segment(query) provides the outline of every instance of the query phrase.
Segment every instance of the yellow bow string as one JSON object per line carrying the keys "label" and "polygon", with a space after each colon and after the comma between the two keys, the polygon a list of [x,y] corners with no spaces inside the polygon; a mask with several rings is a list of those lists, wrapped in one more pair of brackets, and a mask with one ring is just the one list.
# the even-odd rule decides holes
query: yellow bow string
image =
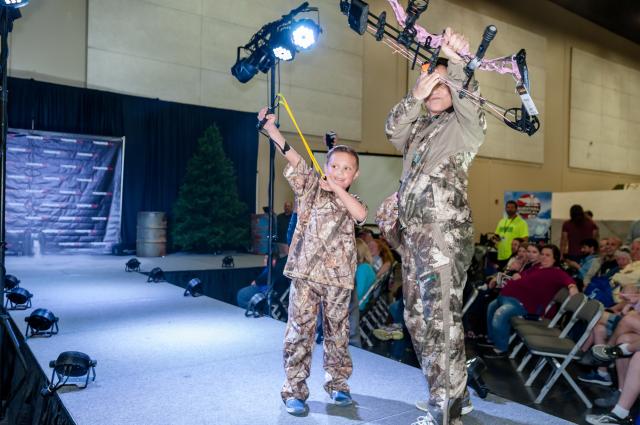
{"label": "yellow bow string", "polygon": [[314,167],[323,179],[325,176],[310,147],[299,127],[291,109],[289,105],[284,96],[280,92],[276,95],[281,99],[281,103],[282,103],[299,135],[312,162]]}

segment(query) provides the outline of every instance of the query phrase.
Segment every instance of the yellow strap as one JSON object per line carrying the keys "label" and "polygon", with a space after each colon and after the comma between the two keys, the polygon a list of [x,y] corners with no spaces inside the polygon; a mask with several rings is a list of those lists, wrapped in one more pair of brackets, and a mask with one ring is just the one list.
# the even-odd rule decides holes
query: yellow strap
{"label": "yellow strap", "polygon": [[323,172],[305,138],[301,131],[291,110],[289,105],[284,96],[280,93],[276,94],[281,100],[299,135],[306,149],[315,169],[320,175],[323,179],[325,177]]}

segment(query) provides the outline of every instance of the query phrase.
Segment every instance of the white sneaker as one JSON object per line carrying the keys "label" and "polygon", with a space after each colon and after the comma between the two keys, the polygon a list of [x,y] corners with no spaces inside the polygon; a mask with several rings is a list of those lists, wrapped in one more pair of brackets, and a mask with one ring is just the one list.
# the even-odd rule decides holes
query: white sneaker
{"label": "white sneaker", "polygon": [[[470,397],[466,396],[463,400],[463,403],[461,411],[461,415],[466,415],[473,411],[473,405],[471,402]],[[428,408],[429,404],[428,400],[420,400],[415,402],[415,407],[420,410],[425,412],[429,412]]]}

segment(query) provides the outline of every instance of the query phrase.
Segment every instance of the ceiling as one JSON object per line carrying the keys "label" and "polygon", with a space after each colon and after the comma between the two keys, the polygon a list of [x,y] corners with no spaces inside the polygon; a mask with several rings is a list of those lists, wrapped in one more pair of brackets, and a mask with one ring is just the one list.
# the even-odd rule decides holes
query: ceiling
{"label": "ceiling", "polygon": [[552,2],[588,20],[640,45],[640,0],[549,0]]}

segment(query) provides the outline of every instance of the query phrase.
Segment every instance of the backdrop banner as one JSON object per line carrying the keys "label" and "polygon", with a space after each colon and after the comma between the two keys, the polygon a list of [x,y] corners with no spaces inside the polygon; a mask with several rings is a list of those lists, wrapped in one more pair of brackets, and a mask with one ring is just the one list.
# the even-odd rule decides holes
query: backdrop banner
{"label": "backdrop banner", "polygon": [[519,215],[527,222],[529,230],[529,240],[536,242],[541,241],[546,242],[550,242],[551,218],[551,204],[552,192],[536,192],[514,191],[506,191],[504,194],[504,202],[512,200],[517,202]]}
{"label": "backdrop banner", "polygon": [[110,253],[114,244],[120,243],[124,139],[10,129],[7,138],[6,222],[7,253],[17,255],[59,254],[70,253]]}

